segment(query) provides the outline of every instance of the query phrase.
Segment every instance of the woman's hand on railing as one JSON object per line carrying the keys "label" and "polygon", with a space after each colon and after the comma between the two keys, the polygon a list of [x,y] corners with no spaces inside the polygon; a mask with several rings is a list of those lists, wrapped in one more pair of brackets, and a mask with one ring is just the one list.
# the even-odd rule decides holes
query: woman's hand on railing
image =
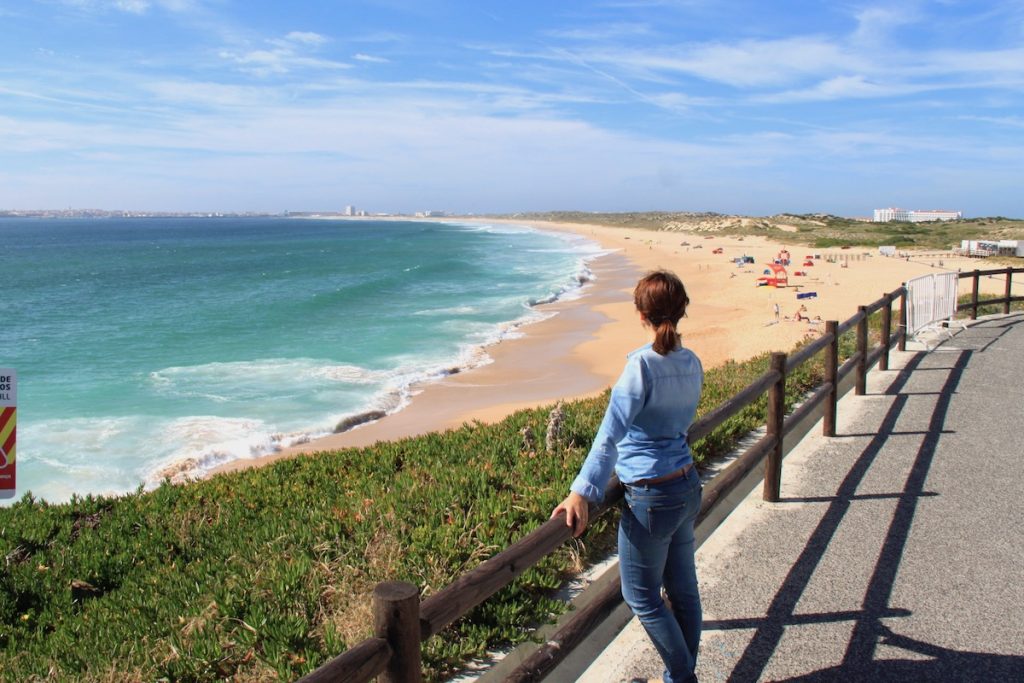
{"label": "woman's hand on railing", "polygon": [[575,492],[571,492],[559,505],[555,507],[551,515],[552,520],[564,511],[565,515],[566,525],[572,529],[574,537],[579,537],[585,530],[588,524],[589,518],[589,502],[582,496]]}

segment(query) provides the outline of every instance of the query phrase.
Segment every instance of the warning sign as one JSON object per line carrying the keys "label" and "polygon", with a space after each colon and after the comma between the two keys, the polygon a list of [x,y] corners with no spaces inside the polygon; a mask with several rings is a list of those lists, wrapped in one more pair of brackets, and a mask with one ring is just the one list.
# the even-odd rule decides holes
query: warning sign
{"label": "warning sign", "polygon": [[17,385],[16,374],[14,370],[0,368],[0,498],[9,498],[14,496],[16,484],[16,422],[17,412],[16,399]]}

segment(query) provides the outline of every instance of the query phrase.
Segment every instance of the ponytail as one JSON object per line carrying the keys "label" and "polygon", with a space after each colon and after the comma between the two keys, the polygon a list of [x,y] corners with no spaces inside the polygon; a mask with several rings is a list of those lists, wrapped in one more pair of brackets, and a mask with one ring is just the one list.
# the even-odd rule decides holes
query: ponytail
{"label": "ponytail", "polygon": [[680,346],[680,337],[672,321],[665,319],[655,329],[655,339],[653,343],[653,350],[663,356],[674,350]]}
{"label": "ponytail", "polygon": [[652,349],[660,355],[666,355],[680,346],[680,337],[676,329],[679,320],[685,315],[689,300],[684,287],[679,278],[669,271],[660,270],[650,273],[639,281],[634,291],[634,302],[637,309],[655,330],[655,338]]}

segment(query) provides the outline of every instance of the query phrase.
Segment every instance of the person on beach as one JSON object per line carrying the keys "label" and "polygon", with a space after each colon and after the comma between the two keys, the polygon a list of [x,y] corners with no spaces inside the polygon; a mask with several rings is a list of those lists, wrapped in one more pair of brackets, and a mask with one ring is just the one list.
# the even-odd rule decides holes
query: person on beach
{"label": "person on beach", "polygon": [[[668,683],[696,682],[695,664],[701,632],[702,614],[696,574],[694,524],[700,508],[702,487],[687,440],[687,432],[694,418],[703,383],[703,367],[695,354],[682,346],[676,327],[690,303],[683,285],[675,274],[656,270],[640,280],[634,289],[634,302],[642,324],[653,332],[654,341],[628,354],[625,368],[614,386],[604,418],[587,457],[566,498],[552,511],[552,519],[562,514],[575,536],[580,536],[588,525],[589,503],[601,501],[613,470],[626,488],[618,533],[619,560],[623,597],[651,638],[665,665],[663,680]],[[661,596],[663,587],[671,604]]]}

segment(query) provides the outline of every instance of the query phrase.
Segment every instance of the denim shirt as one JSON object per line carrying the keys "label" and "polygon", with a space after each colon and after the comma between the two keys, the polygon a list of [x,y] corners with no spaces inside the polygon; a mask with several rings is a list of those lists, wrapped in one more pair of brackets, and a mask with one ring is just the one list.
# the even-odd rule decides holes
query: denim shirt
{"label": "denim shirt", "polygon": [[649,344],[630,353],[624,370],[612,389],[609,403],[599,430],[580,472],[570,489],[591,501],[601,501],[613,468],[622,482],[627,483],[668,475],[693,461],[687,438],[687,432],[694,418],[702,387],[703,369],[698,357],[690,350],[681,348],[661,357]]}

